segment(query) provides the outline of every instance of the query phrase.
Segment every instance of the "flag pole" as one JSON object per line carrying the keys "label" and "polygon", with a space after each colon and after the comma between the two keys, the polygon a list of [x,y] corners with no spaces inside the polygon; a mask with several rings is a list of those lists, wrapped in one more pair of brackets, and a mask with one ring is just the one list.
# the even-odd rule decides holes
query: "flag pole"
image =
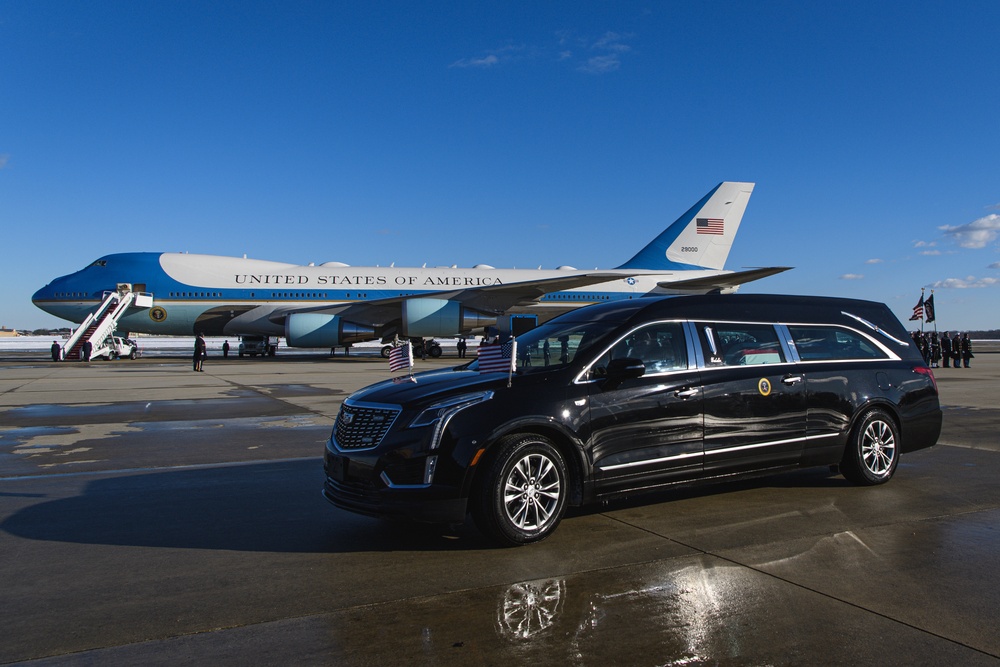
{"label": "flag pole", "polygon": [[[924,318],[925,313],[923,311],[921,314],[921,334],[925,333],[924,332],[925,316]],[[925,288],[921,287],[921,303],[924,303],[924,296]]]}
{"label": "flag pole", "polygon": [[937,328],[936,307],[936,303],[933,299],[934,291],[932,288],[931,292],[932,312],[933,321],[934,325],[934,333],[937,334]]}
{"label": "flag pole", "polygon": [[511,363],[508,370],[508,382],[507,386],[509,389],[512,385],[512,377],[514,369],[516,365],[517,355],[517,346],[516,337],[512,335],[511,348]]}

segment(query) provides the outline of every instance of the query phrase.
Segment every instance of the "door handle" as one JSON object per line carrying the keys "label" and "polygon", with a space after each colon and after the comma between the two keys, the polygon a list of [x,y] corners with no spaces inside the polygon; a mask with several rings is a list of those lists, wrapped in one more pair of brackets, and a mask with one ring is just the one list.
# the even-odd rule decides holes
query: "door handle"
{"label": "door handle", "polygon": [[782,381],[783,384],[789,386],[796,384],[802,381],[802,376],[798,376],[788,375],[783,378]]}
{"label": "door handle", "polygon": [[689,398],[694,396],[698,394],[699,389],[696,387],[691,388],[675,390],[674,395],[679,398]]}

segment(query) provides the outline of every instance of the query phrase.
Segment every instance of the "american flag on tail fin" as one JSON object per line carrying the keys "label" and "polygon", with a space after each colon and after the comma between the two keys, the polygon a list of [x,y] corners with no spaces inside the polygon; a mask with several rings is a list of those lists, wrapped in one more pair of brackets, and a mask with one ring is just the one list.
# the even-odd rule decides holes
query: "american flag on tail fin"
{"label": "american flag on tail fin", "polygon": [[697,218],[696,223],[697,234],[724,235],[724,219],[716,218]]}

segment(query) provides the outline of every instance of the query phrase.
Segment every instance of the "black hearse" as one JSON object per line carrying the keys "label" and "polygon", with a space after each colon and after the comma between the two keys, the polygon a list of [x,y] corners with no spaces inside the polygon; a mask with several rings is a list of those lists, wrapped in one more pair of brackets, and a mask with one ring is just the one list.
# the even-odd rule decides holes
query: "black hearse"
{"label": "black hearse", "polygon": [[344,401],[325,451],[325,496],[338,507],[365,514],[439,522],[462,522],[469,511],[481,530],[500,544],[515,545],[539,541],[553,532],[568,505],[579,505],[686,483],[800,467],[837,465],[845,478],[858,485],[882,484],[892,478],[901,454],[935,445],[942,419],[935,380],[901,324],[883,303],[835,298],[757,295],[709,295],[667,298],[644,298],[585,307],[560,316],[516,339],[516,371],[479,373],[478,360],[457,368],[416,374],[413,381],[385,381],[358,391]]}

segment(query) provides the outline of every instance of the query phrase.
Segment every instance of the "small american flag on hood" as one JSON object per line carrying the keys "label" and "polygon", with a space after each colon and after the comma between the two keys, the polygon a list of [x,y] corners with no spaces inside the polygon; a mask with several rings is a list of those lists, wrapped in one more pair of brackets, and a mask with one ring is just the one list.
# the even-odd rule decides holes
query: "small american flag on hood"
{"label": "small american flag on hood", "polygon": [[401,370],[406,370],[413,367],[413,363],[412,348],[410,343],[405,343],[391,349],[389,355],[390,372],[395,372]]}
{"label": "small american flag on hood", "polygon": [[514,367],[514,361],[516,357],[516,342],[512,339],[505,343],[499,344],[495,344],[481,345],[478,350],[479,373],[494,372],[511,372]]}

